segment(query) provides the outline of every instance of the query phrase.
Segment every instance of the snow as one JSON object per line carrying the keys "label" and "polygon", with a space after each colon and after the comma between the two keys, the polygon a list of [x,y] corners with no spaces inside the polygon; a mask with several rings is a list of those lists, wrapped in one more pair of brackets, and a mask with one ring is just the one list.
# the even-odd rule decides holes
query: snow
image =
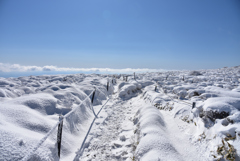
{"label": "snow", "polygon": [[[0,78],[0,160],[59,160],[56,143],[59,120],[59,116],[63,116],[63,127],[60,160],[80,160],[86,161],[95,160],[99,161],[104,160],[139,160],[143,161],[158,160],[210,161],[219,159],[230,160],[232,156],[235,160],[239,160],[240,150],[240,78],[239,67],[232,67],[213,70],[187,71],[176,71],[157,73],[146,73],[136,74],[136,80],[133,75],[128,75],[128,80],[122,79],[125,75],[75,74],[70,75],[34,76],[14,78]],[[91,103],[94,91],[95,95],[93,103]],[[196,106],[192,108],[195,101]]]}
{"label": "snow", "polygon": [[155,107],[151,106],[147,106],[143,108],[142,108],[140,112],[139,113],[139,128],[140,130],[138,135],[143,135],[138,137],[140,137],[140,141],[137,147],[136,152],[137,158],[135,159],[139,160],[141,157],[143,161],[146,160],[146,161],[151,160],[182,160],[181,157],[174,148],[169,141],[167,136],[164,131],[165,131],[165,124],[160,113],[159,112]]}
{"label": "snow", "polygon": [[[38,158],[41,160],[47,159],[47,160],[56,158],[56,149],[55,144],[58,121],[58,115],[61,114],[65,115],[63,131],[63,138],[62,147],[63,159],[70,157],[69,154],[72,153],[71,149],[74,148],[80,144],[82,140],[78,138],[85,134],[78,133],[81,131],[86,131],[84,126],[88,126],[94,117],[94,113],[90,102],[89,93],[91,98],[94,86],[99,90],[96,90],[96,96],[94,100],[94,105],[98,105],[103,101],[107,99],[107,91],[103,84],[107,82],[105,75],[99,78],[90,76],[84,82],[85,75],[68,75],[66,80],[63,79],[67,76],[46,76],[30,77],[10,78],[3,82],[9,82],[10,79],[13,83],[2,83],[1,93],[3,93],[1,100],[0,110],[1,120],[0,129],[1,136],[7,136],[5,137],[1,137],[0,142],[5,145],[1,147],[0,156],[4,156],[3,160],[7,159],[9,155],[8,153],[11,153],[9,160],[13,159],[18,160],[26,155],[32,149],[37,149],[31,158]],[[112,86],[111,84],[109,88],[109,93],[111,93]],[[45,141],[41,144],[40,144],[42,137]],[[94,81],[94,85],[91,85],[90,81]],[[76,81],[79,77],[81,81]],[[96,83],[94,78],[98,78]],[[48,150],[45,149],[52,149],[52,152]],[[15,83],[15,86],[10,85]],[[51,129],[52,132],[48,134]],[[83,102],[86,97],[87,99]]]}
{"label": "snow", "polygon": [[231,114],[233,114],[238,111],[240,110],[240,98],[224,97],[218,97],[214,98],[210,98],[205,101],[202,106],[204,111],[207,111],[211,110],[221,112],[223,111],[228,112]]}
{"label": "snow", "polygon": [[119,91],[119,97],[127,97],[133,93],[137,92],[138,89],[139,91],[142,87],[142,85],[136,82],[127,83],[123,82],[121,83],[120,83],[118,87]]}

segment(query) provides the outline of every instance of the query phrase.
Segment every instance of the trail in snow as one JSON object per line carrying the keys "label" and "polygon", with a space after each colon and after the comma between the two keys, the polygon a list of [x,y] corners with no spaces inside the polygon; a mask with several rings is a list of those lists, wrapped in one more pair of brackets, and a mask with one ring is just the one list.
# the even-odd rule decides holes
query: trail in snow
{"label": "trail in snow", "polygon": [[113,98],[109,102],[102,110],[95,122],[84,146],[84,150],[76,155],[75,160],[87,161],[88,160],[104,161],[109,160],[131,160],[132,154],[132,146],[134,134],[133,131],[133,116],[137,110],[132,108],[132,99],[124,100],[120,99],[117,95],[113,95]]}
{"label": "trail in snow", "polygon": [[[75,160],[88,161],[132,161],[136,154],[133,150],[133,145],[136,144],[136,136],[134,133],[134,128],[136,128],[136,124],[135,127],[133,121],[138,110],[145,106],[150,105],[144,101],[141,96],[136,93],[131,95],[134,96],[124,101],[115,94],[113,97],[102,110],[95,122],[91,130],[85,143],[82,151],[76,155]],[[165,126],[162,130],[164,130],[163,134],[165,139],[162,143],[167,141],[176,151],[175,155],[187,161],[200,160],[207,160],[208,156],[204,154],[205,151],[204,146],[200,145],[202,143],[191,143],[191,131],[185,131],[190,128],[191,125],[174,118],[167,113],[158,111],[158,112],[162,113],[162,118],[164,122]],[[161,155],[174,155],[170,153],[172,152],[167,153],[163,151]],[[169,151],[166,148],[165,151]]]}

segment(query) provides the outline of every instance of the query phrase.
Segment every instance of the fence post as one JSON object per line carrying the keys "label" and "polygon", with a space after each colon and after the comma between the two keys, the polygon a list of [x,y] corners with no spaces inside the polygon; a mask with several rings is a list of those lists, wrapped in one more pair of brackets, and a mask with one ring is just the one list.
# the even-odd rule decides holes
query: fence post
{"label": "fence post", "polygon": [[168,79],[169,75],[167,75],[166,77],[166,81]]}
{"label": "fence post", "polygon": [[128,75],[127,77],[126,75],[126,83],[127,81]]}
{"label": "fence post", "polygon": [[109,80],[107,83],[107,90],[108,92],[109,84]]}
{"label": "fence post", "polygon": [[136,80],[135,73],[134,71],[134,80]]}
{"label": "fence post", "polygon": [[155,91],[157,91],[157,84],[155,87]]}
{"label": "fence post", "polygon": [[93,105],[93,103],[95,94],[96,88],[95,91],[93,93],[92,100],[91,101]]}
{"label": "fence post", "polygon": [[167,88],[162,88],[164,89],[164,93],[167,94]]}
{"label": "fence post", "polygon": [[59,159],[60,158],[61,144],[62,135],[63,121],[63,116],[61,115],[59,115],[59,120],[60,122],[58,126],[57,140],[58,154]]}
{"label": "fence post", "polygon": [[195,108],[196,104],[196,102],[193,102],[192,107],[192,109]]}

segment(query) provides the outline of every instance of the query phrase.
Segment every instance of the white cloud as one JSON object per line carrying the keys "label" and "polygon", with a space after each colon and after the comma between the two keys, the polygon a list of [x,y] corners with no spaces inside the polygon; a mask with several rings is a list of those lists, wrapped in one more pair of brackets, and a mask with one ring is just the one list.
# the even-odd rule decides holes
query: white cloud
{"label": "white cloud", "polygon": [[0,63],[0,72],[33,72],[37,71],[39,72],[44,71],[44,72],[48,71],[63,72],[80,72],[105,73],[124,73],[143,72],[154,72],[167,71],[162,69],[157,69],[139,68],[135,69],[131,68],[120,69],[104,68],[68,68],[53,66],[42,66],[44,67],[36,66],[25,66],[17,64],[10,64]]}

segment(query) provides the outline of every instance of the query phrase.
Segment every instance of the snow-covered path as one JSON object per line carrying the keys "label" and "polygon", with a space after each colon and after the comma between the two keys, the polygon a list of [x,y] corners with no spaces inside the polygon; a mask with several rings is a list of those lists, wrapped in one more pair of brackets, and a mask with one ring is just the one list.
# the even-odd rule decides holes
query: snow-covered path
{"label": "snow-covered path", "polygon": [[[126,100],[119,98],[117,94],[114,94],[107,104],[103,108],[97,119],[95,121],[93,126],[83,147],[82,151],[77,153],[75,160],[88,161],[116,161],[114,160],[123,161],[129,161],[136,160],[136,155],[134,151],[138,143],[136,145],[136,135],[134,131],[136,127],[133,122],[134,119],[138,110],[145,106],[149,106],[149,103],[143,99],[141,94],[135,93],[132,97]],[[179,119],[175,119],[166,112],[157,110],[161,115],[164,122],[165,126],[162,130],[165,131],[160,135],[164,135],[165,140],[163,140],[163,144],[166,142],[172,147],[176,150],[172,155],[170,150],[167,154],[168,155],[178,156],[175,160],[178,158],[187,161],[199,161],[208,160],[207,153],[205,156],[205,150],[203,146],[199,143],[191,144],[191,138],[193,131],[185,131],[191,129],[194,125],[185,123]],[[161,155],[166,155],[165,151],[169,150],[167,146]]]}
{"label": "snow-covered path", "polygon": [[134,134],[133,131],[133,118],[138,108],[136,108],[136,102],[133,104],[134,101],[138,101],[139,96],[137,97],[125,100],[120,99],[116,93],[103,108],[95,122],[89,134],[84,146],[84,150],[76,155],[75,160],[79,160],[83,161],[88,160],[104,161],[109,160],[131,160],[132,155],[132,147]]}

